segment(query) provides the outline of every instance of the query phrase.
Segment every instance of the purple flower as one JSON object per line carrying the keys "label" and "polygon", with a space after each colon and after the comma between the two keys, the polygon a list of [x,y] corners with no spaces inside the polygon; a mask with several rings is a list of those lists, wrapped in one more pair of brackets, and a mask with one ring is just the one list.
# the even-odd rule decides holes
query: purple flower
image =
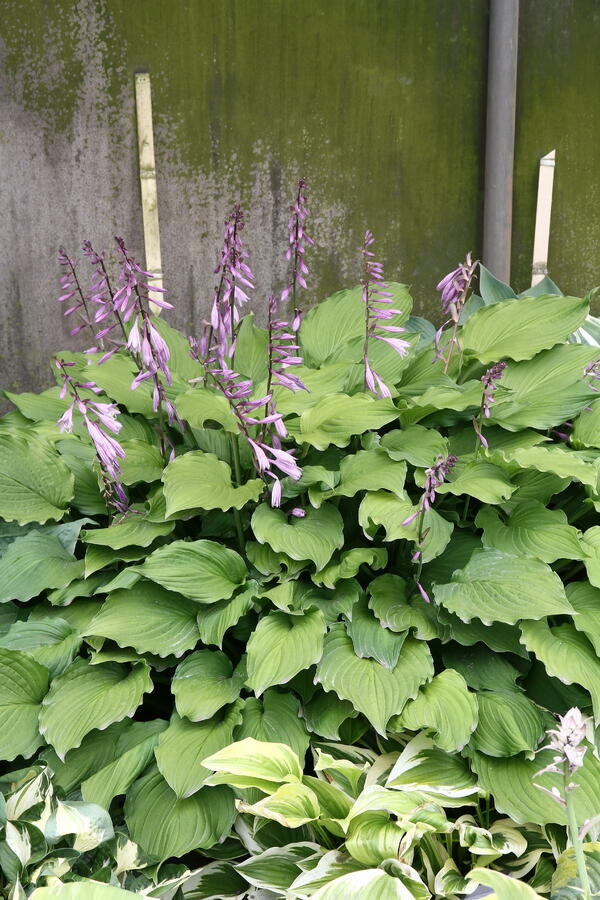
{"label": "purple flower", "polygon": [[294,317],[292,325],[292,330],[297,333],[299,329],[301,320],[301,312],[296,305],[296,292],[298,286],[307,290],[306,276],[310,273],[305,260],[306,248],[314,243],[313,239],[305,232],[304,223],[308,214],[305,191],[308,183],[303,179],[299,179],[295,203],[290,207],[291,213],[288,223],[289,242],[285,258],[292,263],[292,269],[291,280],[281,293],[281,302],[283,303],[292,295],[294,310]]}
{"label": "purple flower", "polygon": [[501,379],[506,368],[506,363],[501,361],[488,368],[481,379],[483,387],[483,397],[479,419],[473,419],[473,426],[478,438],[483,446],[487,449],[489,445],[481,430],[482,422],[482,418],[489,418],[491,413],[491,407],[495,401],[495,391],[497,386],[497,382]]}
{"label": "purple flower", "polygon": [[[114,305],[114,291],[111,284],[103,255],[95,250],[90,241],[85,241],[83,245],[83,252],[93,268],[88,302],[97,306],[93,321],[97,325],[104,323],[96,335],[99,345],[88,348],[85,353],[93,353],[104,348],[103,338],[107,338],[112,347],[99,361],[101,364],[126,344],[127,335],[119,312]],[[116,339],[110,334],[116,329],[120,329],[120,338]]]}
{"label": "purple flower", "polygon": [[223,358],[233,352],[236,326],[239,321],[239,310],[249,299],[245,289],[254,289],[254,276],[247,262],[248,254],[242,243],[241,234],[245,224],[241,206],[237,204],[225,224],[224,240],[219,263],[215,269],[215,274],[220,274],[220,279],[214,294],[210,320],[211,331],[208,337],[205,357],[209,354],[214,345],[216,357]]}
{"label": "purple flower", "polygon": [[371,231],[366,231],[361,251],[363,259],[362,299],[365,304],[365,336],[363,357],[364,361],[364,389],[370,389],[378,398],[391,397],[391,392],[381,377],[372,367],[369,360],[369,342],[371,338],[385,342],[403,357],[410,349],[410,343],[394,335],[405,332],[404,328],[388,323],[395,316],[401,314],[399,310],[389,307],[393,300],[393,295],[384,279],[382,263],[374,261],[374,253],[368,249],[375,242]]}
{"label": "purple flower", "polygon": [[[466,257],[465,262],[458,265],[456,269],[447,274],[436,286],[436,290],[441,291],[441,303],[443,312],[448,317],[435,334],[435,343],[436,353],[433,361],[443,358],[444,353],[448,350],[445,365],[445,372],[447,372],[454,348],[458,346],[456,334],[462,309],[466,301],[468,293],[478,262],[473,262],[470,251]],[[440,343],[443,331],[449,323],[453,323],[452,336],[442,347]]]}
{"label": "purple flower", "polygon": [[100,466],[105,496],[108,503],[121,513],[130,511],[129,502],[121,481],[121,470],[119,460],[125,458],[125,450],[112,435],[120,432],[121,424],[117,419],[119,411],[115,403],[97,401],[90,398],[81,398],[80,389],[86,389],[98,394],[102,390],[93,382],[77,382],[67,369],[74,364],[55,358],[54,362],[63,380],[60,395],[63,399],[68,393],[72,398],[71,404],[59,419],[57,423],[61,432],[71,432],[73,428],[73,415],[75,408],[80,412],[86,429],[94,447]]}
{"label": "purple flower", "polygon": [[452,468],[456,465],[457,457],[450,454],[445,458],[440,455],[433,466],[425,470],[425,483],[424,490],[417,511],[405,519],[401,525],[407,525],[414,521],[420,514],[428,511],[435,500],[436,496],[436,489],[445,481],[446,477]]}
{"label": "purple flower", "polygon": [[90,327],[96,341],[96,337],[86,299],[80,284],[76,269],[77,261],[67,255],[65,251],[61,248],[58,258],[59,264],[63,269],[63,273],[60,278],[61,292],[58,301],[64,303],[75,299],[73,304],[64,311],[63,315],[67,317],[78,312],[81,319],[81,324],[71,329],[70,333],[73,337],[86,327]]}

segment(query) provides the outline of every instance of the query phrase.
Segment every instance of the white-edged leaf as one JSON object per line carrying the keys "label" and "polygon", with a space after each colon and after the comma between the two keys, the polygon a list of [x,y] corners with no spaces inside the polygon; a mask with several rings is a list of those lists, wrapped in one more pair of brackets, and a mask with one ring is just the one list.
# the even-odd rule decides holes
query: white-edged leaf
{"label": "white-edged leaf", "polygon": [[206,783],[211,784],[228,784],[235,787],[257,787],[268,794],[283,783],[302,783],[302,771],[297,754],[286,744],[259,741],[251,737],[247,737],[228,746],[204,760],[204,765],[215,773]]}

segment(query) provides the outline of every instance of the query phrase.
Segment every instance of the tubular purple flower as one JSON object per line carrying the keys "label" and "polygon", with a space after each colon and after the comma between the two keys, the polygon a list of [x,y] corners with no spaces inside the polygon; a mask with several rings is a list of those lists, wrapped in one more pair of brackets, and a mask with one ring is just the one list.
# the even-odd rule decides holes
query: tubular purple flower
{"label": "tubular purple flower", "polygon": [[362,299],[365,305],[365,334],[363,351],[364,371],[364,387],[380,398],[391,397],[391,391],[377,372],[371,366],[369,358],[369,343],[371,338],[385,342],[403,357],[411,347],[409,342],[396,337],[389,337],[390,333],[403,333],[405,329],[397,325],[383,324],[401,312],[390,307],[393,302],[393,295],[384,279],[382,264],[374,260],[374,253],[368,248],[375,242],[372,233],[366,230],[361,251],[363,263],[362,292]]}
{"label": "tubular purple flower", "polygon": [[71,257],[61,248],[58,257],[59,264],[63,269],[63,273],[60,278],[61,292],[58,301],[64,303],[77,297],[75,303],[64,311],[63,315],[67,317],[78,312],[81,320],[80,324],[71,329],[70,333],[73,337],[86,327],[90,328],[95,342],[97,337],[95,333],[89,308],[76,271],[77,261]]}
{"label": "tubular purple flower", "polygon": [[214,344],[216,358],[223,358],[233,352],[233,348],[229,348],[228,342],[234,343],[236,326],[239,321],[239,308],[248,301],[248,294],[243,290],[243,286],[250,290],[254,288],[254,276],[248,264],[248,255],[240,237],[245,224],[242,208],[237,204],[225,224],[224,240],[219,263],[215,269],[215,274],[220,274],[220,278],[214,294],[210,322],[212,330],[208,338],[205,356],[209,355]]}
{"label": "tubular purple flower", "polygon": [[72,398],[71,404],[59,419],[57,423],[61,432],[71,432],[73,427],[73,412],[76,407],[81,414],[83,421],[94,448],[100,466],[105,496],[108,503],[121,513],[130,511],[128,499],[121,482],[121,471],[119,459],[124,459],[126,454],[123,448],[112,435],[120,432],[121,424],[117,419],[119,412],[116,404],[81,397],[79,390],[84,389],[92,390],[96,394],[102,390],[93,382],[77,382],[67,369],[73,364],[55,358],[55,364],[59,371],[63,380],[61,388],[61,398],[69,394]]}
{"label": "tubular purple flower", "polygon": [[306,247],[314,245],[313,239],[305,232],[304,223],[308,214],[306,203],[306,194],[307,184],[304,179],[299,179],[295,201],[290,208],[291,214],[288,223],[289,242],[286,252],[286,259],[292,263],[291,280],[281,293],[281,302],[283,303],[292,295],[294,310],[293,331],[297,333],[300,323],[301,313],[296,304],[296,296],[297,286],[307,290],[306,276],[310,273],[305,260]]}
{"label": "tubular purple flower", "polygon": [[[435,337],[435,345],[436,353],[433,362],[444,358],[444,353],[448,351],[444,371],[447,373],[454,348],[458,346],[457,333],[460,315],[467,298],[469,290],[478,262],[472,260],[472,255],[470,251],[466,257],[465,262],[458,265],[456,269],[447,274],[436,286],[436,290],[441,291],[441,302],[443,313],[449,317],[437,331]],[[448,342],[441,346],[440,342],[444,328],[453,322],[453,328],[451,336]]]}
{"label": "tubular purple flower", "polygon": [[405,519],[401,525],[407,525],[414,521],[420,514],[430,509],[436,497],[436,489],[444,482],[446,477],[452,468],[456,465],[457,457],[450,454],[445,458],[440,455],[434,465],[425,470],[425,483],[424,490],[417,511]]}

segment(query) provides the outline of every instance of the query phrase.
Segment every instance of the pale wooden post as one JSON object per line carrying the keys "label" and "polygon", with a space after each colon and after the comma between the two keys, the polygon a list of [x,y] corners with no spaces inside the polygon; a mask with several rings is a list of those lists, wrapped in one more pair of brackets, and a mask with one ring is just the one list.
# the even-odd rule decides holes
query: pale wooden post
{"label": "pale wooden post", "polygon": [[[152,115],[151,85],[149,73],[135,73],[135,89],[137,124],[140,181],[146,270],[153,274],[148,283],[162,288],[163,282],[157,198],[157,190]],[[152,312],[160,314],[160,308],[151,303]]]}
{"label": "pale wooden post", "polygon": [[554,175],[555,167],[555,149],[540,159],[535,231],[532,267],[532,287],[540,282],[548,272],[548,255]]}

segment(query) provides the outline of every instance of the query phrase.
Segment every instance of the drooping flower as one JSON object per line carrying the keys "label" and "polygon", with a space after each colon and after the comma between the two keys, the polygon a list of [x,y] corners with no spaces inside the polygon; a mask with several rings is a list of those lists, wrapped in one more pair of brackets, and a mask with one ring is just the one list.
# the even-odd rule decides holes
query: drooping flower
{"label": "drooping flower", "polygon": [[[464,262],[460,264],[440,281],[436,287],[441,293],[441,303],[444,314],[448,317],[436,332],[435,339],[436,354],[434,360],[443,359],[446,352],[445,371],[447,372],[454,349],[458,346],[457,331],[461,312],[467,298],[470,287],[478,262],[472,260],[472,255],[469,251]],[[442,347],[440,343],[444,329],[452,323],[453,327],[450,339]]]}
{"label": "drooping flower", "polygon": [[122,427],[117,418],[119,411],[116,404],[82,397],[81,390],[87,390],[99,395],[102,391],[93,381],[79,382],[70,374],[69,369],[75,364],[55,357],[54,361],[62,379],[60,397],[71,396],[72,402],[57,422],[61,432],[71,432],[73,428],[73,414],[75,409],[79,410],[99,461],[105,496],[108,503],[121,513],[130,511],[127,495],[121,482],[121,470],[119,460],[125,458],[125,451],[113,435],[118,433]]}
{"label": "drooping flower", "polygon": [[495,401],[495,391],[497,386],[497,382],[501,379],[506,368],[506,363],[501,361],[488,368],[481,379],[483,387],[483,395],[479,419],[475,418],[472,420],[474,429],[481,444],[487,449],[489,445],[487,440],[482,432],[482,422],[483,418],[489,418],[491,414],[491,407]]}
{"label": "drooping flower", "polygon": [[244,217],[240,205],[236,204],[232,213],[226,222],[222,249],[219,263],[214,271],[220,278],[214,294],[210,320],[211,332],[207,340],[206,355],[210,353],[214,344],[218,356],[223,357],[234,350],[235,329],[239,319],[239,310],[249,299],[245,289],[250,290],[254,288],[254,276],[248,264],[248,254],[242,243],[241,233],[245,225]]}
{"label": "drooping flower", "polygon": [[281,294],[281,302],[285,303],[291,294],[294,308],[294,316],[292,326],[292,330],[297,333],[299,329],[301,320],[301,312],[296,303],[296,297],[297,287],[307,289],[306,277],[309,271],[305,258],[306,248],[314,244],[313,239],[305,232],[304,223],[308,214],[306,203],[306,194],[307,182],[303,179],[299,179],[295,201],[290,208],[291,214],[288,223],[289,242],[286,252],[286,259],[292,263],[291,279],[284,289]]}
{"label": "drooping flower", "polygon": [[63,272],[60,278],[60,283],[62,292],[57,301],[63,303],[75,299],[74,303],[63,312],[64,317],[68,317],[75,313],[79,313],[81,323],[71,329],[70,334],[74,336],[88,326],[96,338],[88,305],[77,274],[77,261],[69,256],[62,248],[59,253],[58,260]]}
{"label": "drooping flower", "polygon": [[[587,751],[587,747],[584,743],[589,719],[583,716],[581,712],[577,707],[573,707],[563,716],[558,716],[559,722],[559,727],[555,729],[550,729],[546,732],[551,741],[541,749],[551,749],[556,752],[551,763],[536,773],[536,776],[549,772],[570,777],[583,765],[584,757]],[[549,794],[562,805],[566,807],[566,799],[558,788],[548,789],[540,785],[535,785],[540,789]],[[576,785],[571,782],[565,782],[565,791],[570,792]]]}
{"label": "drooping flower", "polygon": [[371,365],[369,359],[369,339],[375,339],[386,343],[402,356],[406,355],[410,347],[410,343],[394,335],[402,334],[406,329],[388,322],[395,316],[401,314],[399,310],[391,308],[393,301],[393,295],[384,279],[382,263],[375,261],[374,254],[369,248],[374,242],[373,234],[367,229],[361,250],[363,262],[362,291],[362,299],[365,305],[365,335],[363,356],[364,364],[364,387],[369,389],[378,397],[392,397],[389,388]]}
{"label": "drooping flower", "polygon": [[[103,254],[96,251],[89,240],[83,243],[83,252],[92,267],[91,288],[88,300],[90,304],[94,304],[96,308],[93,320],[96,325],[104,323],[96,335],[99,345],[88,348],[85,353],[93,353],[104,348],[104,338],[112,346],[102,357],[99,362],[104,362],[126,343],[127,336],[121,316],[114,304],[114,291],[111,283]],[[115,338],[113,333],[117,328],[120,332],[119,338]]]}

